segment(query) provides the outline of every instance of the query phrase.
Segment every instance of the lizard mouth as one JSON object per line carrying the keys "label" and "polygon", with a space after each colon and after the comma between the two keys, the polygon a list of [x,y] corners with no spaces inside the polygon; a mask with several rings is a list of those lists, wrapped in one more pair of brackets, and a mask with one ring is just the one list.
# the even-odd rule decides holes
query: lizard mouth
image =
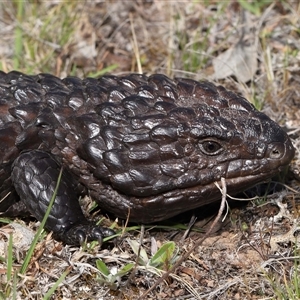
{"label": "lizard mouth", "polygon": [[[256,185],[257,184],[268,180],[275,175],[286,168],[294,156],[295,150],[290,141],[286,139],[286,142],[280,145],[275,143],[269,147],[269,154],[267,157],[253,160],[249,159],[241,159],[232,161],[229,163],[217,166],[212,169],[200,170],[198,174],[201,178],[194,178],[194,181],[190,180],[186,182],[182,181],[183,185],[164,190],[159,193],[145,196],[131,195],[125,195],[115,191],[122,199],[122,205],[124,209],[121,212],[118,206],[111,202],[109,204],[109,210],[113,212],[120,217],[126,219],[130,210],[130,220],[143,223],[151,223],[169,218],[177,215],[183,212],[207,205],[221,199],[222,195],[215,183],[217,181],[221,187],[220,179],[224,176],[227,189],[227,194],[233,196]],[[191,177],[187,172],[187,177]]]}
{"label": "lizard mouth", "polygon": [[[151,223],[167,219],[186,211],[201,207],[205,210],[205,205],[218,201],[222,198],[221,192],[215,183],[218,183],[220,187],[221,185],[220,179],[203,186],[197,185],[181,189],[180,188],[168,191],[157,195],[146,197],[130,197],[129,199],[124,199],[123,205],[128,200],[128,210],[122,211],[126,214],[131,210],[130,217],[130,221],[142,223]],[[261,173],[258,175],[248,175],[243,177],[231,178],[226,178],[225,183],[227,187],[227,194],[233,196],[241,192],[267,180],[271,177],[269,173]],[[123,218],[125,218],[129,215],[120,215],[120,210],[116,210],[116,214]],[[134,209],[132,211],[131,208],[133,204]]]}
{"label": "lizard mouth", "polygon": [[[135,210],[139,215],[134,214],[130,216],[131,221],[137,220],[140,222],[149,223],[169,218],[185,211],[191,210],[219,200],[223,197],[215,183],[217,182],[221,187],[220,178],[224,176],[220,176],[214,181],[209,182],[201,186],[201,182],[189,187],[179,188],[164,192],[159,195],[155,195],[143,198],[131,198],[131,202],[134,202]],[[252,160],[236,160],[229,164],[227,170],[225,178],[225,183],[227,187],[227,194],[233,196],[258,184],[268,180],[272,177],[285,169],[293,158],[296,151],[288,139],[282,147],[277,144],[269,147],[271,155],[267,158]],[[135,209],[140,206],[141,210]]]}

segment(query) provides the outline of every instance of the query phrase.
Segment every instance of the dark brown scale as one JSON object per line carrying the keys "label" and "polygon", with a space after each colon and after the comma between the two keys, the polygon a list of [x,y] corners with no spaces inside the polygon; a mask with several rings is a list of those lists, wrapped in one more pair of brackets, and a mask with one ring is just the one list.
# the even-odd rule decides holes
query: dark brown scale
{"label": "dark brown scale", "polygon": [[98,79],[69,77],[61,79],[49,74],[27,75],[15,71],[8,73],[0,72],[0,199],[10,193],[0,204],[0,210],[6,215],[22,214],[27,210],[41,220],[55,186],[60,166],[64,167],[62,187],[46,228],[53,230],[57,237],[68,243],[80,243],[84,238],[101,240],[102,235],[110,235],[111,231],[90,224],[82,214],[77,199],[82,193],[88,193],[105,209],[122,218],[129,216],[131,221],[148,223],[166,219],[180,213],[220,199],[221,195],[214,183],[224,177],[229,193],[236,193],[271,177],[288,164],[294,156],[294,149],[286,133],[274,122],[265,115],[259,112],[244,98],[209,82],[178,78],[174,80],[160,74],[149,76],[138,74],[130,74],[122,76],[103,76]]}

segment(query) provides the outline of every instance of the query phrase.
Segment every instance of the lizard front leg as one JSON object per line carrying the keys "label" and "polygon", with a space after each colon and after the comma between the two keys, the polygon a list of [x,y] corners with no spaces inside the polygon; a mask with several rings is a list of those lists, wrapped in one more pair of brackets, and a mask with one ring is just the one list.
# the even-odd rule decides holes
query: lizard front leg
{"label": "lizard front leg", "polygon": [[[38,150],[32,150],[21,154],[14,162],[12,166],[12,174],[11,176],[13,184],[22,202],[24,203],[27,209],[37,220],[42,221],[56,186],[61,167],[51,154]],[[76,190],[76,183],[71,173],[67,170],[63,170],[63,172],[56,197],[50,213],[45,225],[46,229],[53,231],[55,237],[68,244],[78,245],[86,241],[98,240],[101,244],[103,237],[114,235],[114,231],[108,228],[97,226],[86,219],[78,202],[78,196]]]}

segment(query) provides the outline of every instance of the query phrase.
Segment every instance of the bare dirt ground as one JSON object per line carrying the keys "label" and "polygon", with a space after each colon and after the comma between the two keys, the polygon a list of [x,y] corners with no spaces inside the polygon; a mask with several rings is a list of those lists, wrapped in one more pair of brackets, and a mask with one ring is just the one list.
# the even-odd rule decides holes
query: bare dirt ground
{"label": "bare dirt ground", "polygon": [[[189,250],[194,250],[167,279],[160,283],[148,295],[142,296],[173,263],[170,256],[164,260],[165,265],[159,267],[139,262],[131,272],[112,276],[129,263],[136,263],[137,257],[129,241],[140,241],[140,227],[123,235],[116,244],[109,244],[101,249],[97,246],[85,249],[66,246],[48,236],[39,242],[25,275],[16,277],[14,293],[7,293],[6,273],[8,269],[6,261],[0,261],[1,288],[8,299],[42,299],[63,273],[68,273],[50,299],[269,299],[300,299],[299,285],[296,279],[299,275],[298,265],[300,260],[297,237],[299,214],[299,175],[300,61],[300,7],[297,1],[275,1],[243,4],[239,1],[166,1],[158,0],[138,1],[82,1],[78,2],[42,1],[25,2],[22,16],[18,11],[17,3],[5,2],[0,4],[0,68],[7,72],[15,68],[26,73],[49,72],[63,78],[70,74],[82,77],[99,74],[104,70],[116,74],[131,72],[162,73],[169,75],[212,80],[242,94],[259,108],[285,128],[292,137],[297,153],[288,173],[280,178],[286,185],[272,193],[242,206],[231,208],[224,222],[219,221],[211,233],[200,246],[194,246],[204,234],[194,230],[183,240],[184,230],[151,228],[145,230],[142,245],[150,259],[157,248],[167,241],[175,241],[177,260]],[[21,238],[14,240],[14,260],[13,269],[15,274],[22,263],[29,246],[24,237],[30,235],[27,231],[36,230],[37,222],[17,220],[22,226]],[[208,229],[217,213],[218,205],[195,212],[197,220],[192,229],[201,228],[202,232]],[[17,225],[5,225],[0,230],[3,252],[0,256],[6,257],[7,237],[12,230],[18,232]],[[110,275],[105,277],[98,271],[96,262],[100,258],[109,269]],[[17,39],[21,31],[21,53],[16,55]],[[192,213],[183,220],[188,220]]]}

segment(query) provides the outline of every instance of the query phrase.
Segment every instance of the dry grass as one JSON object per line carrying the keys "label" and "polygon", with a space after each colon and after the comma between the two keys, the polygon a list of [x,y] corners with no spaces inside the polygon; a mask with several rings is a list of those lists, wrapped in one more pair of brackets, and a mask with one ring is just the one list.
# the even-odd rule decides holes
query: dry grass
{"label": "dry grass", "polygon": [[[243,94],[257,106],[293,133],[294,144],[299,150],[299,103],[300,81],[299,4],[294,1],[255,1],[251,4],[246,1],[92,1],[25,1],[22,6],[18,1],[0,2],[0,68],[5,71],[17,69],[26,73],[49,72],[61,77],[69,75],[84,76],[96,76],[105,72],[121,73],[128,72],[162,73],[172,76],[184,76],[196,79],[209,78]],[[207,239],[201,247],[195,248],[193,253],[165,283],[159,285],[147,298],[149,299],[299,299],[298,266],[300,256],[294,234],[299,217],[299,183],[293,180],[290,184],[296,191],[284,189],[265,198],[261,205],[251,204],[241,209],[232,209],[225,223],[218,224],[213,236]],[[18,270],[24,259],[28,246],[15,244],[11,258],[5,253],[6,259],[0,263],[0,298],[21,299],[42,299],[58,280],[64,274],[51,299],[136,299],[156,282],[168,264],[160,269],[141,263],[136,266],[132,277],[129,272],[113,278],[105,276],[107,285],[102,285],[103,277],[95,265],[98,259],[103,260],[111,273],[136,261],[136,255],[127,241],[139,239],[139,230],[133,230],[120,239],[117,245],[100,250],[97,246],[86,249],[65,246],[48,236],[40,240],[24,275],[18,276]],[[161,231],[157,230],[146,230],[142,246],[151,258],[154,250],[167,240],[176,240],[177,258],[193,247],[200,233],[193,231],[184,242],[179,241],[183,231]],[[293,173],[299,176],[299,155],[292,164]],[[8,226],[0,228],[5,242],[11,230]],[[209,221],[209,215],[194,226],[200,227]],[[219,64],[224,60],[228,63],[225,67]],[[28,225],[35,230],[36,222]]]}

